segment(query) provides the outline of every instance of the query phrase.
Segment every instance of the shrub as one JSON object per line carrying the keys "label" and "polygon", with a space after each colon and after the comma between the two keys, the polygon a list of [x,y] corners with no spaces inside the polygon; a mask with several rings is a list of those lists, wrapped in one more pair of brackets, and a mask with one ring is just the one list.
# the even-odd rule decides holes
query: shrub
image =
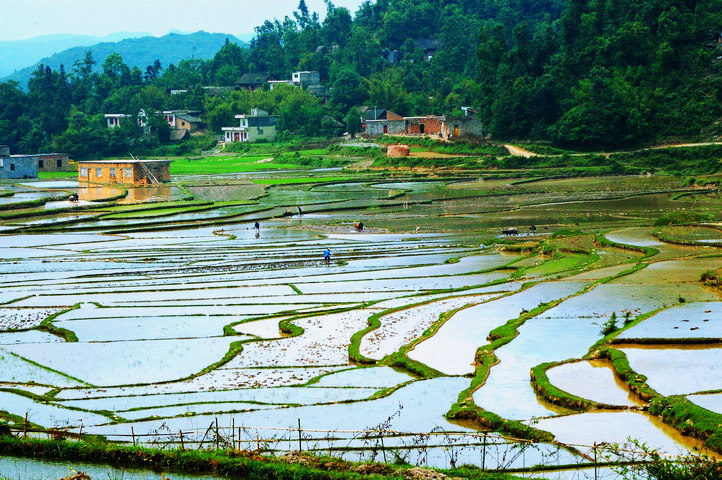
{"label": "shrub", "polygon": [[620,328],[617,324],[617,315],[614,311],[608,320],[601,324],[601,328],[600,332],[604,337],[618,330]]}
{"label": "shrub", "polygon": [[661,227],[661,226],[680,225],[684,225],[702,223],[711,221],[713,219],[710,214],[695,212],[689,212],[680,211],[676,212],[671,212],[663,214],[660,218],[655,221],[654,226]]}

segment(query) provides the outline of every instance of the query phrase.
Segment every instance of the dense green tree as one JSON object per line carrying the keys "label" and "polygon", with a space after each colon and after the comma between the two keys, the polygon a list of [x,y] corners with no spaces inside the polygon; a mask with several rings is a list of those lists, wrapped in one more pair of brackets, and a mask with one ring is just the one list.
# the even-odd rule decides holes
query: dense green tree
{"label": "dense green tree", "polygon": [[351,107],[361,105],[367,97],[361,76],[351,69],[346,68],[342,70],[336,75],[331,88],[331,101],[338,106],[340,111],[348,111]]}
{"label": "dense green tree", "polygon": [[7,144],[14,148],[16,148],[23,134],[23,129],[27,127],[27,121],[21,122],[21,118],[26,110],[26,97],[24,93],[17,82],[0,83],[0,144]]}
{"label": "dense green tree", "polygon": [[[324,22],[300,0],[297,9],[281,20],[268,20],[258,27],[248,49],[227,41],[211,60],[187,59],[163,69],[158,61],[141,69],[128,66],[119,54],[111,54],[98,66],[89,51],[68,72],[41,67],[35,71],[25,92],[13,83],[0,84],[0,142],[11,144],[15,150],[40,151],[84,141],[91,147],[76,147],[76,155],[92,155],[91,149],[114,156],[131,145],[154,145],[167,140],[167,127],[153,112],[174,108],[202,109],[212,132],[219,133],[222,126],[237,124],[234,115],[258,106],[280,116],[279,130],[285,134],[316,135],[338,130],[333,125],[354,115],[353,108],[363,104],[386,108],[404,115],[455,113],[460,106],[475,107],[488,130],[499,138],[531,138],[587,147],[647,143],[670,137],[698,135],[722,116],[722,62],[708,32],[719,32],[722,21],[722,0],[365,0],[354,15],[327,0]],[[231,85],[246,72],[268,72],[283,80],[297,70],[317,70],[331,95],[328,105],[295,86],[208,96],[202,85]],[[151,116],[151,135],[135,126],[102,133],[102,113],[125,113],[135,116],[141,108]],[[418,41],[438,40],[438,50],[428,61]],[[188,90],[180,95],[169,95],[169,90]],[[103,151],[97,144],[102,141],[108,145]]]}

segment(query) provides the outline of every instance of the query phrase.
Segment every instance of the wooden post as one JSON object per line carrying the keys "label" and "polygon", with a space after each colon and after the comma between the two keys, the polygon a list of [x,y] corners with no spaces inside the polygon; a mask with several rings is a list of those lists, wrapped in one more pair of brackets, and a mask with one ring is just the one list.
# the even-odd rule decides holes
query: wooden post
{"label": "wooden post", "polygon": [[24,419],[24,437],[27,438],[28,428],[28,413],[27,410]]}
{"label": "wooden post", "polygon": [[484,432],[483,437],[482,456],[482,470],[485,470],[485,464],[486,450],[487,440],[487,436],[486,432]]}
{"label": "wooden post", "polygon": [[136,444],[134,431],[134,427],[132,425],[131,428],[132,442],[135,447]]}
{"label": "wooden post", "polygon": [[235,442],[235,419],[233,416],[232,420],[231,431],[231,450],[234,450],[235,448],[236,443]]}
{"label": "wooden post", "polygon": [[183,451],[185,449],[184,445],[184,441],[183,434],[182,430],[178,433],[180,434],[180,438],[181,450]]}
{"label": "wooden post", "polygon": [[597,461],[597,442],[595,441],[593,445],[594,463],[594,480],[598,480]]}
{"label": "wooden post", "polygon": [[298,420],[298,449],[300,453],[302,450],[302,445],[301,426],[301,422],[299,417]]}
{"label": "wooden post", "polygon": [[384,442],[383,437],[383,433],[380,429],[379,431],[380,441],[381,442],[382,452],[384,460],[384,463],[387,463],[387,459],[386,456]]}
{"label": "wooden post", "polygon": [[215,427],[216,445],[216,449],[219,449],[219,444],[220,440],[219,433],[218,420],[216,416],[215,418]]}
{"label": "wooden post", "polygon": [[199,444],[198,449],[199,450],[200,450],[208,434],[211,430],[213,426],[213,423],[211,423],[205,433]]}

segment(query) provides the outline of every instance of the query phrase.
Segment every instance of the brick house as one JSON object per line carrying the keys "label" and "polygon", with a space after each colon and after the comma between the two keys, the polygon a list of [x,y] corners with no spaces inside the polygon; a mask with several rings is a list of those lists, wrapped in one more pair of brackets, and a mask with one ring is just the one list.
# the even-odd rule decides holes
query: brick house
{"label": "brick house", "polygon": [[362,126],[365,134],[370,137],[375,137],[386,134],[395,135],[405,133],[405,126],[404,117],[387,110],[373,108],[375,109],[369,109],[362,115]]}
{"label": "brick house", "polygon": [[224,134],[224,139],[225,143],[242,142],[272,141],[276,137],[277,131],[278,116],[267,114],[269,113],[257,108],[253,108],[250,115],[244,114],[235,115],[235,118],[239,119],[239,126],[235,127],[222,127]]}
{"label": "brick house", "polygon": [[405,127],[405,133],[411,135],[422,135],[443,136],[444,129],[445,117],[443,116],[427,115],[428,116],[410,117],[404,117]]}
{"label": "brick house", "polygon": [[170,171],[169,167],[171,160],[130,160],[119,159],[111,160],[78,161],[78,182],[88,182],[118,184],[147,185],[170,181]]}

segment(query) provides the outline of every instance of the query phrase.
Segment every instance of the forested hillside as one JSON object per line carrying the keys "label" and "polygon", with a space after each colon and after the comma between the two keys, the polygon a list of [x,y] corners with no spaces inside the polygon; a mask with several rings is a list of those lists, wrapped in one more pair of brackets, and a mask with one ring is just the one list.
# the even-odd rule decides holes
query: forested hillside
{"label": "forested hillside", "polygon": [[[150,138],[132,127],[106,132],[101,113],[138,113],[138,109],[201,108],[213,134],[234,123],[233,115],[257,105],[281,116],[280,131],[285,135],[332,135],[343,131],[336,121],[344,121],[349,132],[357,129],[358,105],[384,107],[403,115],[452,113],[462,106],[474,106],[495,139],[548,140],[557,144],[591,148],[645,144],[673,138],[710,138],[720,134],[719,120],[722,113],[722,48],[718,44],[722,30],[722,0],[386,0],[366,1],[354,14],[329,2],[323,22],[301,2],[284,20],[269,20],[258,27],[248,50],[228,42],[210,60],[186,59],[169,66],[156,62],[143,69],[130,69],[119,55],[109,56],[96,74],[92,55],[63,69],[36,68],[26,94],[13,82],[0,83],[0,141],[23,151],[64,149],[78,156],[117,154],[166,141],[161,124]],[[327,105],[301,89],[281,86],[271,91],[240,91],[209,97],[200,85],[229,85],[246,72],[269,72],[284,80],[295,70],[318,70],[331,95]],[[169,96],[169,89],[189,89],[188,94]]]}
{"label": "forested hillside", "polygon": [[[35,64],[19,70],[9,75],[1,80],[14,80],[25,86],[40,62],[54,69],[59,69],[61,65],[68,67],[83,59],[86,51],[92,51],[93,57],[101,64],[111,53],[119,53],[128,65],[142,68],[158,59],[163,64],[177,63],[182,60],[191,58],[204,59],[211,58],[223,44],[228,35],[203,32],[198,32],[190,34],[179,34],[173,33],[160,37],[146,35],[139,38],[128,38],[118,41],[107,41],[93,44],[83,43],[79,46],[65,49],[44,58]],[[241,45],[245,43],[231,36],[230,40]],[[53,49],[50,53],[58,51]]]}
{"label": "forested hillside", "polygon": [[116,42],[128,38],[132,38],[149,35],[148,33],[126,32],[117,32],[103,37],[72,34],[53,34],[40,36],[22,40],[0,41],[0,81],[7,80],[6,76],[18,70],[29,66],[52,54],[74,47],[94,45],[103,42]]}

